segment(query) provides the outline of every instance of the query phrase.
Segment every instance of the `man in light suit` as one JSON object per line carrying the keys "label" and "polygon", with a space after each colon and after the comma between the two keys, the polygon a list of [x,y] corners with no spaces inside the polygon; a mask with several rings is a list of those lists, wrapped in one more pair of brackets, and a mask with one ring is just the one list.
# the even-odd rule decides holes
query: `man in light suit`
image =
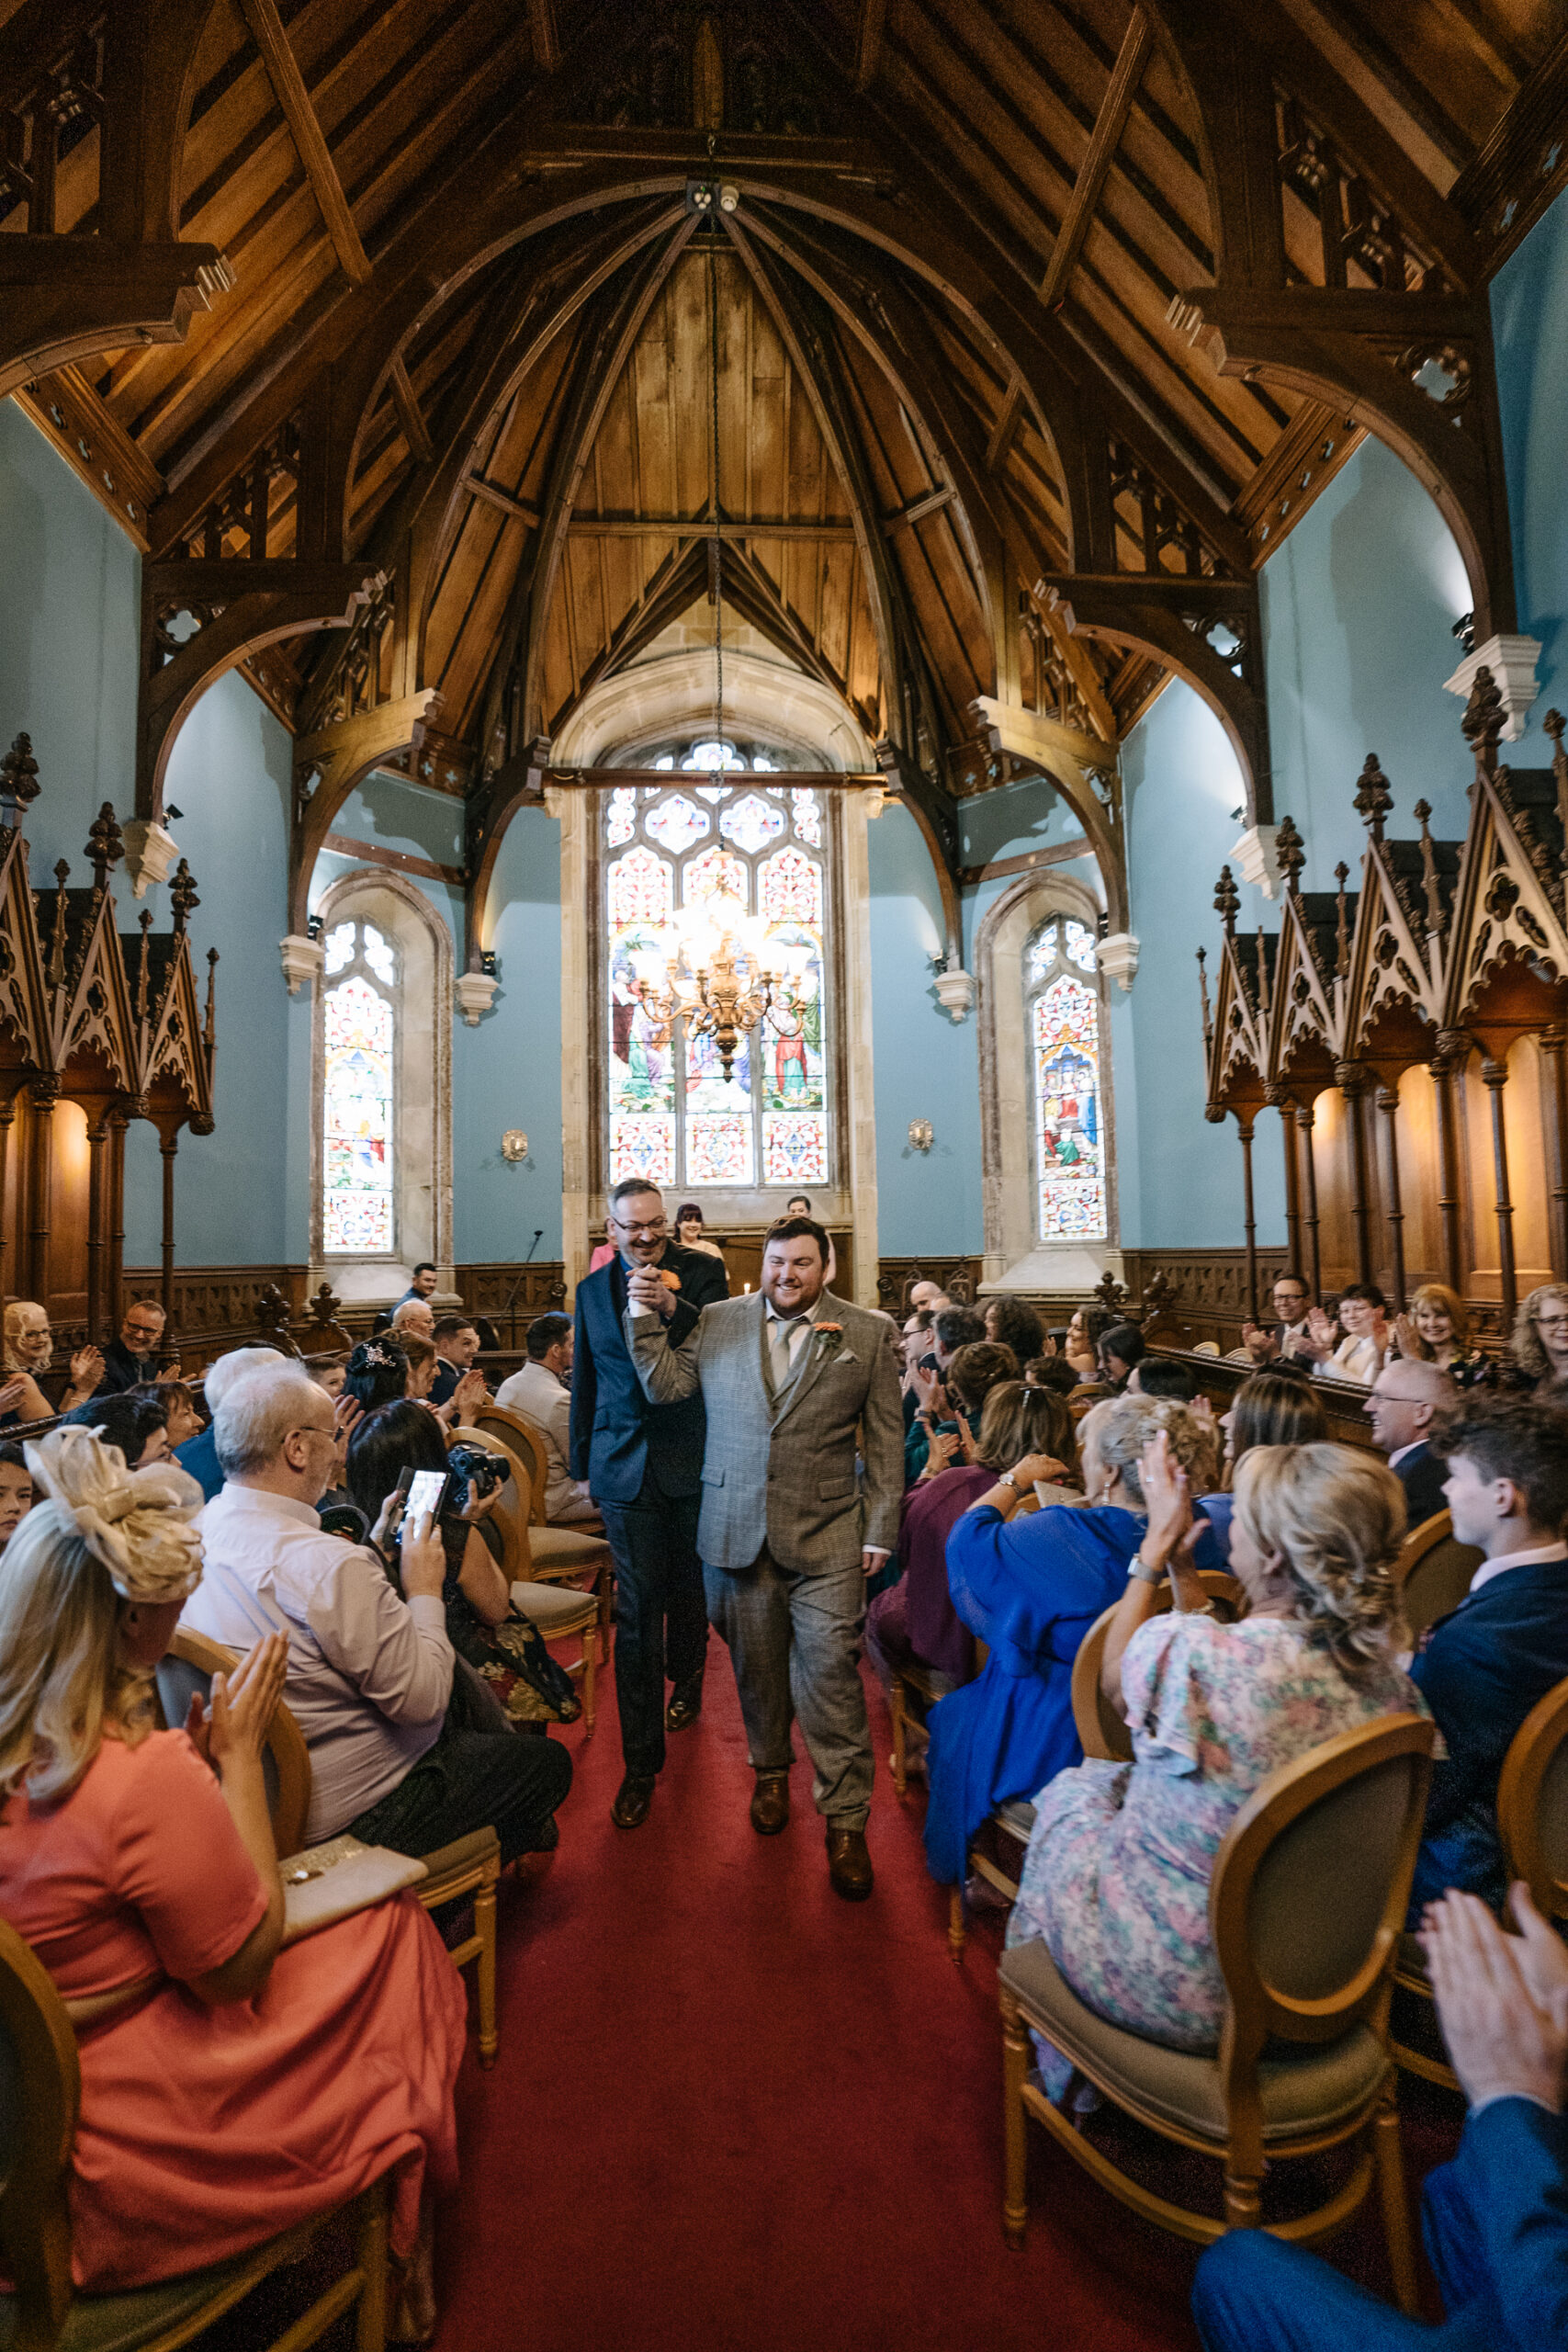
{"label": "man in light suit", "polygon": [[838,1299],[826,1289],[828,1235],[810,1217],[780,1219],[765,1238],[759,1293],[708,1305],[683,1340],[668,1329],[674,1300],[653,1269],[629,1277],[626,1334],[645,1392],[660,1404],[701,1394],[707,1412],[698,1536],[710,1620],[730,1648],[756,1781],[750,1815],[760,1835],[776,1834],[788,1824],[792,1716],[797,1714],[815,1770],[814,1801],[826,1821],[830,1883],[847,1900],[865,1899],[874,1883],[864,1835],[873,1781],[869,1725],[858,1665],[866,1580],[895,1547],[903,1487],[903,1427],[891,1322]]}

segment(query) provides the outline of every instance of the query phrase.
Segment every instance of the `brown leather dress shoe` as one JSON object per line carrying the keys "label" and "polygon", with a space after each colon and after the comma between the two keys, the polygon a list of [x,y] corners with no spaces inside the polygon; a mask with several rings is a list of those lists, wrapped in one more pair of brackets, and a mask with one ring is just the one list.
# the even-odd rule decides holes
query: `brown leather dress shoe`
{"label": "brown leather dress shoe", "polygon": [[830,1883],[835,1893],[848,1901],[866,1900],[874,1891],[874,1877],[863,1831],[829,1826],[826,1834]]}
{"label": "brown leather dress shoe", "polygon": [[615,1826],[627,1829],[641,1826],[649,1817],[656,1782],[655,1776],[627,1772],[624,1778],[612,1807],[611,1819]]}
{"label": "brown leather dress shoe", "polygon": [[750,1809],[751,1825],[760,1835],[769,1836],[778,1834],[787,1826],[790,1816],[789,1781],[787,1773],[758,1773]]}
{"label": "brown leather dress shoe", "polygon": [[694,1724],[700,1715],[703,1698],[703,1682],[700,1677],[692,1682],[675,1687],[667,1709],[666,1724],[669,1733],[676,1733]]}

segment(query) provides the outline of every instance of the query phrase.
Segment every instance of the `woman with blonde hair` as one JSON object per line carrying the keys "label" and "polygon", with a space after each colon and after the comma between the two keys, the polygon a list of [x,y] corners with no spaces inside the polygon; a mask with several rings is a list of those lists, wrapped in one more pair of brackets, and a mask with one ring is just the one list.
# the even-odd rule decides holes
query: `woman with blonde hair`
{"label": "woman with blonde hair", "polygon": [[89,1342],[71,1357],[71,1380],[57,1408],[50,1403],[39,1385],[39,1376],[50,1369],[52,1360],[52,1333],[47,1311],[35,1302],[15,1299],[6,1303],[4,1315],[4,1383],[0,1386],[0,1427],[48,1419],[57,1412],[66,1413],[92,1396],[106,1369],[102,1353]]}
{"label": "woman with blonde hair", "polygon": [[[138,2288],[231,2259],[394,2173],[393,2251],[429,2258],[420,2214],[427,2165],[436,2188],[457,2181],[453,2086],[463,2047],[466,2002],[439,1936],[413,1897],[402,1895],[280,1951],[285,1910],[261,1764],[265,1731],[283,1688],[288,1645],[280,1634],[259,1644],[179,1729],[154,1728],[152,1674],[202,1572],[198,1485],[172,1464],[128,1474],[119,1452],[74,1426],[26,1449],[40,1498],[0,1555],[0,1913],[31,1945],[81,2027],[82,2093],[70,2188],[73,2271],[78,2288],[102,2293]],[[428,2320],[428,2276],[416,2268],[404,2290]]]}
{"label": "woman with blonde hair", "polygon": [[1568,1285],[1551,1282],[1533,1289],[1519,1306],[1510,1340],[1510,1353],[1517,1374],[1517,1385],[1529,1387],[1550,1398],[1568,1393]]}
{"label": "woman with blonde hair", "polygon": [[1412,1297],[1408,1313],[1395,1317],[1393,1331],[1399,1355],[1410,1360],[1429,1362],[1447,1374],[1461,1389],[1490,1384],[1495,1370],[1490,1359],[1471,1344],[1469,1310],[1458,1294],[1446,1284],[1431,1282],[1419,1286]]}
{"label": "woman with blonde hair", "polygon": [[1198,1489],[1213,1483],[1214,1453],[1212,1432],[1193,1413],[1171,1400],[1131,1396],[1100,1402],[1078,1429],[1086,1506],[1055,1505],[1018,1519],[1018,1506],[1038,1483],[1056,1483],[1070,1470],[1064,1457],[1028,1452],[973,1498],[947,1538],[948,1585],[956,1614],[990,1652],[977,1679],[942,1699],[930,1714],[930,1804],[924,1830],[928,1863],[936,1879],[950,1885],[962,1878],[970,1838],[999,1804],[1032,1794],[1055,1774],[1082,1757],[1071,1709],[1071,1670],[1081,1641],[1098,1616],[1120,1595],[1145,1526],[1139,1462],[1151,1435],[1163,1430]]}
{"label": "woman with blonde hair", "polygon": [[[959,1438],[938,1431],[925,1473],[906,1493],[898,1542],[901,1579],[872,1600],[865,1625],[865,1649],[885,1688],[890,1690],[896,1668],[923,1668],[942,1691],[970,1681],[976,1670],[974,1636],[953,1608],[946,1569],[946,1542],[957,1518],[1006,1468],[1030,1453],[1056,1456],[1068,1476],[1077,1461],[1070,1419],[1063,1397],[1011,1378],[998,1382],[983,1396],[978,1430],[964,1450]],[[987,1342],[958,1351],[948,1371],[949,1390],[967,1394],[964,1384],[976,1376],[975,1359],[1012,1358],[1010,1350]]]}
{"label": "woman with blonde hair", "polygon": [[[1405,1636],[1395,1566],[1405,1530],[1404,1498],[1397,1478],[1368,1453],[1326,1442],[1250,1449],[1238,1463],[1229,1566],[1247,1592],[1247,1613],[1229,1625],[1216,1619],[1192,1567],[1194,1528],[1188,1474],[1163,1432],[1147,1444],[1140,1470],[1148,1521],[1106,1640],[1100,1689],[1128,1722],[1134,1763],[1085,1762],[1042,1789],[1008,1943],[1043,1939],[1067,1984],[1094,2011],[1126,2030],[1182,2051],[1212,2052],[1218,2043],[1225,1996],[1208,1923],[1210,1883],[1219,1846],[1240,1808],[1268,1775],[1328,1739],[1389,1714],[1427,1710],[1394,1657]],[[1156,1589],[1169,1571],[1176,1608],[1156,1615]]]}

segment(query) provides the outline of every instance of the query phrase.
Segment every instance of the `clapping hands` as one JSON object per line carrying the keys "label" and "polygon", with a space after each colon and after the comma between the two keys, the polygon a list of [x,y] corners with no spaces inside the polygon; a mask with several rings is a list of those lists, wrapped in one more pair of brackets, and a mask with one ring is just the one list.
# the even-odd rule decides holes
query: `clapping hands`
{"label": "clapping hands", "polygon": [[193,1693],[185,1728],[204,1758],[223,1780],[226,1772],[258,1761],[285,1684],[288,1651],[286,1635],[275,1633],[254,1645],[231,1673],[219,1672],[212,1677],[209,1704],[204,1706],[199,1692]]}
{"label": "clapping hands", "polygon": [[1560,2106],[1568,2045],[1568,1949],[1536,1908],[1523,1883],[1510,1888],[1509,1905],[1522,1933],[1506,1936],[1485,1905],[1472,1894],[1452,1891],[1428,1907],[1421,1933],[1446,2045],[1470,2102],[1511,2095],[1536,2099],[1554,2110]]}

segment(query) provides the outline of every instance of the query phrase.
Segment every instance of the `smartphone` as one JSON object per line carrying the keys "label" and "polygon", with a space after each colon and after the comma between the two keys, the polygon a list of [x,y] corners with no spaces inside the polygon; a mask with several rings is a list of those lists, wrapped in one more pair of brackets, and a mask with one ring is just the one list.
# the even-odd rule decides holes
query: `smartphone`
{"label": "smartphone", "polygon": [[449,1474],[442,1471],[413,1471],[409,1477],[402,1524],[406,1526],[419,1515],[428,1512],[433,1521],[437,1520],[446,1505],[451,1482]]}

